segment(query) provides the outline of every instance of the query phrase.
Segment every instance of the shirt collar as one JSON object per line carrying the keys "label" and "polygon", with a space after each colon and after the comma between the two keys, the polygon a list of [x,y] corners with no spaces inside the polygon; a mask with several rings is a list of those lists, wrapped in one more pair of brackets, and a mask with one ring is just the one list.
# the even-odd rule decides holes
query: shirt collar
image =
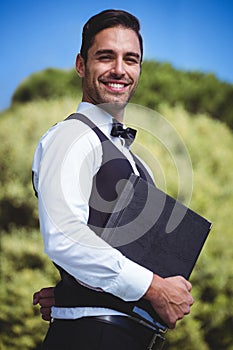
{"label": "shirt collar", "polygon": [[[119,138],[113,137],[111,136],[111,132],[114,120],[115,120],[111,115],[99,107],[91,103],[87,102],[80,102],[77,109],[77,112],[83,114],[89,119],[109,138],[114,142],[118,141]],[[125,124],[122,125],[125,127]]]}
{"label": "shirt collar", "polygon": [[110,133],[112,125],[113,119],[111,115],[102,109],[97,106],[87,102],[81,102],[78,107],[77,110],[78,113],[82,113],[83,114],[87,117],[96,125],[103,131],[108,131],[108,133]]}

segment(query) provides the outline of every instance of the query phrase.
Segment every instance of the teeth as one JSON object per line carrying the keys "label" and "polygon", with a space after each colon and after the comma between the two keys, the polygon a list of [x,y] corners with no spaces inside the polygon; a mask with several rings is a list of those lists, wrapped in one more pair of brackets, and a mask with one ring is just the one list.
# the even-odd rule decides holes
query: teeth
{"label": "teeth", "polygon": [[124,87],[124,84],[114,83],[108,83],[108,87],[109,86],[113,88],[120,89]]}

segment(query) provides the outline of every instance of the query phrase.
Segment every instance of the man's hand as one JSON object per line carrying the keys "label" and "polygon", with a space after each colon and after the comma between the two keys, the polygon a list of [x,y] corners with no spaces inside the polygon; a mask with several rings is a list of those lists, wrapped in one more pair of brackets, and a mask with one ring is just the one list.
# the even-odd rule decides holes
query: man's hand
{"label": "man's hand", "polygon": [[42,319],[46,321],[50,321],[51,319],[51,307],[55,304],[54,293],[54,287],[46,287],[48,288],[43,288],[39,291],[34,293],[33,298],[33,305],[39,304],[40,306],[40,311],[42,315]]}
{"label": "man's hand", "polygon": [[175,328],[177,320],[182,319],[186,315],[190,313],[190,308],[194,302],[194,300],[190,293],[192,287],[191,283],[182,277],[178,276],[166,278],[162,278],[154,274],[152,282],[148,290],[144,296],[145,299],[149,300],[152,306],[157,313],[160,317],[166,324],[171,329]]}

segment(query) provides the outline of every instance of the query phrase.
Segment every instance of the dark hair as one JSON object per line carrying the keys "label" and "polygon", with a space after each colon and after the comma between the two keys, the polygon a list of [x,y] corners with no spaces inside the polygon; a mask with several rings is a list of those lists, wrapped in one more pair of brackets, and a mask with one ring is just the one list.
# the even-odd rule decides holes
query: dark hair
{"label": "dark hair", "polygon": [[125,11],[121,10],[109,10],[105,10],[95,15],[89,19],[83,28],[82,37],[82,43],[80,53],[86,63],[89,48],[92,46],[94,39],[95,35],[104,29],[118,26],[122,26],[126,28],[132,29],[136,34],[139,40],[140,47],[141,51],[141,60],[143,55],[143,42],[142,37],[140,33],[140,24],[137,18],[131,14]]}

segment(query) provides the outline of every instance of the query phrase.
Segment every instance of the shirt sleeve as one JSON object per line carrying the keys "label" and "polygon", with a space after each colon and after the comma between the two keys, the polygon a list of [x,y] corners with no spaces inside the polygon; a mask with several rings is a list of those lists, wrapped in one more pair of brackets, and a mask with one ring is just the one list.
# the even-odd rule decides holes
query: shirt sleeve
{"label": "shirt sleeve", "polygon": [[37,149],[33,166],[38,194],[40,225],[43,237],[45,250],[51,260],[60,266],[73,276],[81,283],[91,288],[98,289],[108,292],[126,301],[136,301],[144,295],[152,281],[153,273],[123,256],[117,249],[113,248],[98,236],[87,225],[89,210],[88,202],[91,192],[93,178],[99,169],[102,159],[102,146],[96,134],[81,122],[71,120],[65,122],[42,140]]}

